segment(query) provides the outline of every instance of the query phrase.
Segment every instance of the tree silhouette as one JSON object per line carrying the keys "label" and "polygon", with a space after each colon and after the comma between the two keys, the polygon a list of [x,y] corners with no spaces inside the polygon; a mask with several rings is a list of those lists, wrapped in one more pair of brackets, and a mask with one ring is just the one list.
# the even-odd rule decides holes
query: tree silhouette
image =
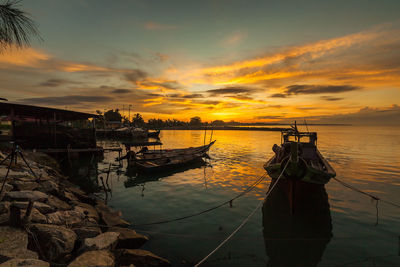
{"label": "tree silhouette", "polygon": [[190,125],[193,125],[197,126],[201,125],[201,118],[197,116],[196,117],[192,117],[190,120]]}
{"label": "tree silhouette", "polygon": [[39,32],[33,20],[29,18],[29,14],[19,9],[20,0],[8,0],[1,4],[0,5],[0,51],[7,47],[15,46],[21,48],[25,46],[30,45],[30,40],[31,36],[34,36],[41,40]]}

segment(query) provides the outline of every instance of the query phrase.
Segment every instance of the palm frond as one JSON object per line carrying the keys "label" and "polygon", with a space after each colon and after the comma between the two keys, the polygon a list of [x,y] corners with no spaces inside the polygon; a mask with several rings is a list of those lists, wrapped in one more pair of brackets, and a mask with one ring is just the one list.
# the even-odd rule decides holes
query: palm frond
{"label": "palm frond", "polygon": [[19,9],[20,0],[8,0],[0,5],[0,50],[5,47],[14,45],[21,48],[22,47],[30,45],[31,36],[36,36],[40,41],[41,39],[39,32],[33,20],[29,18],[29,14]]}

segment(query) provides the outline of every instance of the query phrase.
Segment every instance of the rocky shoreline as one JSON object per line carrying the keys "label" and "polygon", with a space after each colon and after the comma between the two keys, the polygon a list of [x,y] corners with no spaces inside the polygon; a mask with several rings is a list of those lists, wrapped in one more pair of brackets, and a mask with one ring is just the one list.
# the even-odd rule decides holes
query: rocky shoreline
{"label": "rocky shoreline", "polygon": [[[148,237],[138,233],[130,228],[130,223],[124,220],[121,213],[107,206],[104,201],[92,194],[88,194],[72,183],[58,171],[55,161],[46,155],[38,153],[24,153],[27,161],[34,173],[33,175],[21,159],[11,167],[0,195],[0,266],[91,266],[171,266],[170,262],[148,251],[139,248],[147,241]],[[0,178],[2,183],[7,173],[8,159],[0,168]],[[5,157],[6,153],[0,151],[0,161]]]}

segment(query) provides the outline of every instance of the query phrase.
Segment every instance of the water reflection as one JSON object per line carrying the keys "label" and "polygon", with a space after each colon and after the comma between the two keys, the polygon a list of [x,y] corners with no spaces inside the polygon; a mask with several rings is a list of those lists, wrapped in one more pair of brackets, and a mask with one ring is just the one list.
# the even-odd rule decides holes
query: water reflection
{"label": "water reflection", "polygon": [[293,212],[291,210],[289,199],[289,189],[290,183],[286,180],[280,180],[274,189],[265,201],[262,209],[263,217],[263,231],[266,253],[269,259],[267,266],[316,266],[320,261],[326,247],[332,237],[332,227],[329,203],[327,194],[324,186],[301,182],[296,182],[294,187]]}
{"label": "water reflection", "polygon": [[173,169],[166,171],[154,173],[138,173],[136,169],[136,168],[128,166],[125,175],[127,176],[127,180],[124,183],[124,184],[126,188],[141,185],[147,182],[160,180],[162,178],[171,176],[177,173],[179,173],[187,171],[192,169],[201,168],[202,166],[206,166],[208,163],[202,159],[201,159],[185,166],[179,168]]}

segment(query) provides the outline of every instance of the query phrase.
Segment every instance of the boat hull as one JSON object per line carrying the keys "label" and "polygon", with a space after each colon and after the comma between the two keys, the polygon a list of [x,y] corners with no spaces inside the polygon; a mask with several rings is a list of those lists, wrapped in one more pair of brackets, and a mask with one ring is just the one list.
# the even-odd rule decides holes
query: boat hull
{"label": "boat hull", "polygon": [[[321,164],[323,164],[326,170],[317,169],[311,166],[310,164],[306,163],[305,166],[304,176],[298,180],[305,182],[324,185],[330,181],[330,179],[336,176],[336,174],[333,169],[329,164],[322,156],[318,151],[317,151]],[[264,168],[272,179],[277,179],[281,173],[283,169],[282,162],[275,163],[275,156],[274,156],[264,164]],[[286,175],[286,173],[283,173],[282,176],[283,179],[292,179]]]}

